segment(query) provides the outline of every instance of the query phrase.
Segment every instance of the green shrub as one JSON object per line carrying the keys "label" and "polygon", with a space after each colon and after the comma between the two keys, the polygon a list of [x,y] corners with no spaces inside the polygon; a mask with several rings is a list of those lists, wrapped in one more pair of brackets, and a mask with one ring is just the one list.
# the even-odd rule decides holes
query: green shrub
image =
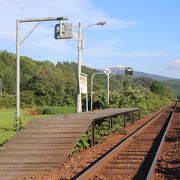
{"label": "green shrub", "polygon": [[41,107],[37,108],[37,111],[39,115],[51,115],[66,114],[70,114],[75,112],[75,107],[69,106],[65,106],[63,107]]}
{"label": "green shrub", "polygon": [[2,94],[4,95],[0,96],[0,108],[14,108],[16,104],[16,96],[14,95]]}

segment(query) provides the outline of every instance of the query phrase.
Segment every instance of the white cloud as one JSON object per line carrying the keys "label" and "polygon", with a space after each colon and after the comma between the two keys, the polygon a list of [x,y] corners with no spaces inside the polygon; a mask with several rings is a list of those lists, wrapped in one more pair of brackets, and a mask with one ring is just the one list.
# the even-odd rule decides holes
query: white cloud
{"label": "white cloud", "polygon": [[168,54],[167,52],[157,51],[134,51],[136,52],[132,52],[122,53],[122,56],[130,58],[138,58],[153,57],[164,57],[168,55]]}
{"label": "white cloud", "polygon": [[180,59],[177,59],[175,62],[176,65],[179,66],[180,66]]}
{"label": "white cloud", "polygon": [[[136,26],[137,24],[136,22],[125,20],[119,19],[112,17],[108,14],[100,9],[97,9],[94,5],[91,0],[85,0],[81,1],[77,0],[38,0],[5,0],[0,0],[0,35],[1,49],[13,50],[15,53],[16,27],[16,19],[31,18],[37,18],[55,16],[65,16],[69,17],[69,21],[77,25],[79,21],[83,23],[84,27],[102,20],[107,20],[107,25],[102,29],[113,29],[130,28]],[[77,52],[76,50],[77,46],[76,37],[76,33],[74,39],[70,41],[57,41],[53,39],[54,23],[47,23],[43,22],[23,44],[22,46],[21,53],[28,56],[38,59],[46,59],[54,57],[53,59],[61,58],[61,54],[66,54],[62,57],[76,61],[77,57]],[[21,33],[21,40],[31,30],[35,23],[24,23],[20,25]],[[92,49],[95,57],[97,52]],[[104,48],[106,49],[108,54],[109,49]],[[103,48],[98,51],[104,50]],[[100,27],[95,29],[101,29]],[[96,44],[96,38],[94,41]],[[114,51],[113,47],[111,51]],[[105,44],[107,42],[102,42]],[[91,37],[91,35],[88,36]],[[11,48],[8,47],[11,46]]]}
{"label": "white cloud", "polygon": [[150,58],[159,57],[165,57],[169,55],[169,53],[161,51],[130,51],[128,52],[120,51],[117,44],[119,43],[118,41],[114,40],[113,42],[112,38],[109,42],[109,40],[106,40],[105,44],[104,42],[96,43],[97,44],[86,49],[86,51],[84,52],[86,56],[88,55],[92,57],[90,58],[96,58],[94,57],[102,58],[111,59],[115,57],[116,59],[121,58],[132,58],[130,59],[139,58],[147,58],[152,57]]}
{"label": "white cloud", "polygon": [[124,68],[124,66],[120,64],[116,64],[118,65],[115,65],[109,68],[115,68],[119,69]]}
{"label": "white cloud", "polygon": [[100,20],[107,20],[107,28],[128,28],[133,26],[136,25],[136,22],[133,22],[119,19],[111,17],[103,11],[95,8],[90,0],[85,0],[81,1],[77,0],[45,0],[47,1],[41,0],[15,0],[17,1],[11,0],[0,0],[0,22],[1,22],[0,26],[0,30],[1,34],[0,38],[4,37],[5,38],[14,37],[15,35],[14,30],[15,32],[15,20],[19,18],[26,18],[56,16],[67,16],[69,17],[69,21],[71,21],[77,24],[80,20],[84,25],[94,23]]}
{"label": "white cloud", "polygon": [[167,67],[168,69],[173,70],[180,70],[180,59],[176,59],[176,60],[170,63],[169,64]]}

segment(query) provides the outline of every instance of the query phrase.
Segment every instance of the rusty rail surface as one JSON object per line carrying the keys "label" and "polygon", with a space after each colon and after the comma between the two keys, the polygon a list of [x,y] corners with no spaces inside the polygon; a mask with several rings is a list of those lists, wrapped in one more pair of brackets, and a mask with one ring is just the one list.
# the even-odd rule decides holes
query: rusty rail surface
{"label": "rusty rail surface", "polygon": [[132,134],[122,142],[111,150],[111,151],[106,154],[98,161],[93,165],[74,177],[74,179],[82,180],[85,179],[125,179],[130,179],[135,178],[146,179],[147,175],[159,146],[161,140],[165,131],[169,121],[173,113],[172,106],[166,108],[163,110],[153,118]]}

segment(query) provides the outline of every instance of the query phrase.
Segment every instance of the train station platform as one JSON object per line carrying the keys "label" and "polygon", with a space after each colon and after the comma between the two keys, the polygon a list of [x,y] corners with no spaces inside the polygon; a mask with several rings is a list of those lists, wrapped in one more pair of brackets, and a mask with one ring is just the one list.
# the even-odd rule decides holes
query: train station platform
{"label": "train station platform", "polygon": [[[0,148],[0,180],[5,180],[14,179],[17,177],[27,176],[31,176],[39,174],[45,171],[51,171],[52,169],[59,168],[65,161],[70,154],[73,148],[87,129],[91,126],[93,131],[92,123],[103,119],[116,117],[120,115],[125,115],[130,113],[139,112],[139,109],[133,108],[114,108],[110,109],[106,109],[89,112],[76,113],[69,115],[65,115],[53,116],[34,120],[28,123],[27,127],[25,129],[21,129],[16,135],[2,146]],[[93,138],[94,131],[92,134],[92,140]]]}

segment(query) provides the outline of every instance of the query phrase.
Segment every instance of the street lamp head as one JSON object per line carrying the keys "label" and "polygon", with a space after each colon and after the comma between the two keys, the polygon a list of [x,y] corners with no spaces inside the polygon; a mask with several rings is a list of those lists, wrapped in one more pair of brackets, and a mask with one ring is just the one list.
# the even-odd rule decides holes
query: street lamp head
{"label": "street lamp head", "polygon": [[95,24],[97,25],[101,25],[102,26],[106,25],[106,21],[102,21]]}

